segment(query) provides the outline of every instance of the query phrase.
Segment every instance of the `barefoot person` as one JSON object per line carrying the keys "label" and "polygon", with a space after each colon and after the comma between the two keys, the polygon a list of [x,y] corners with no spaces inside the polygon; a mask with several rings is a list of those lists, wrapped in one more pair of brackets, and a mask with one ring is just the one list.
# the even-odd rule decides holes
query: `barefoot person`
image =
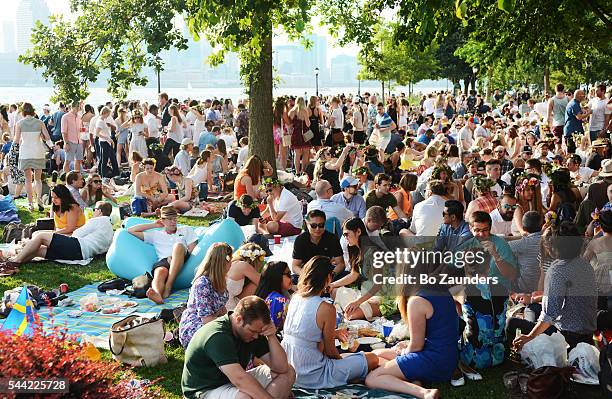
{"label": "barefoot person", "polygon": [[[276,336],[276,328],[271,320],[269,310],[264,300],[254,296],[248,296],[240,300],[234,312],[230,312],[205,325],[196,332],[186,350],[181,385],[184,396],[189,399],[198,398],[216,399],[228,398],[287,399],[290,395],[292,386],[295,380],[295,371],[288,363],[286,354]],[[255,355],[265,364],[246,371],[245,369]]]}
{"label": "barefoot person", "polygon": [[[134,226],[128,229],[128,232],[140,239],[154,246],[159,260],[154,264],[152,269],[153,279],[152,286],[147,292],[147,297],[158,304],[162,304],[164,299],[170,295],[174,281],[181,270],[185,262],[197,244],[197,238],[192,228],[187,226],[177,227],[177,210],[171,206],[162,206],[161,211],[161,218],[153,223]],[[163,228],[163,230],[151,230],[156,228]]]}

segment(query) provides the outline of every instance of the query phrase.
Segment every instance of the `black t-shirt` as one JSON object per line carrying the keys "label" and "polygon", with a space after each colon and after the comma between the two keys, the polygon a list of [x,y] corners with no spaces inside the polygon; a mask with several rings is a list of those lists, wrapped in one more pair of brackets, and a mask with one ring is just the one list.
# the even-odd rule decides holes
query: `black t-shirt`
{"label": "black t-shirt", "polygon": [[242,211],[242,209],[236,205],[236,200],[232,200],[228,205],[227,217],[231,217],[241,226],[252,225],[252,219],[260,219],[260,212],[258,207],[252,209],[249,215],[245,215]]}
{"label": "black t-shirt", "polygon": [[586,162],[586,167],[590,168],[596,171],[597,171],[601,168],[601,164],[603,160],[601,156],[597,153],[596,152],[591,154],[588,158]]}
{"label": "black t-shirt", "polygon": [[294,244],[292,258],[300,260],[305,264],[307,262],[314,256],[326,256],[331,258],[343,256],[343,252],[338,237],[327,231],[325,231],[318,244],[313,243],[310,238],[310,233],[306,231],[297,237]]}

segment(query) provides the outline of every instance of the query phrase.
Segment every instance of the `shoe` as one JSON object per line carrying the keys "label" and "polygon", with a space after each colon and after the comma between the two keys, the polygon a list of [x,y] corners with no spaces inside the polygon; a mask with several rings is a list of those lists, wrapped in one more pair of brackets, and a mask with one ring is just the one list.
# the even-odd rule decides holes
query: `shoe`
{"label": "shoe", "polygon": [[474,370],[468,367],[469,371],[465,370],[465,368],[460,365],[459,369],[465,377],[466,378],[471,381],[480,381],[483,379],[482,375],[477,372]]}
{"label": "shoe", "polygon": [[451,379],[450,382],[451,386],[456,387],[460,387],[465,385],[465,378],[462,376],[456,379]]}
{"label": "shoe", "polygon": [[32,212],[34,211],[34,206],[31,202],[28,206],[29,211]]}

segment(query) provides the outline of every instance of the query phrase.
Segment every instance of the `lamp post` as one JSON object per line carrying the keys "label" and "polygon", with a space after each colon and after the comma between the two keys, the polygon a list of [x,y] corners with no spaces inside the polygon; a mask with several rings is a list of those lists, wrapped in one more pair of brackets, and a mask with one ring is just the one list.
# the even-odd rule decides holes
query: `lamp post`
{"label": "lamp post", "polygon": [[315,79],[316,95],[318,98],[319,94],[318,89],[318,84],[319,68],[317,67],[316,66],[314,70],[315,74]]}
{"label": "lamp post", "polygon": [[156,66],[157,78],[157,82],[158,94],[161,93],[161,85],[160,76],[161,64],[162,60],[160,56],[156,56]]}
{"label": "lamp post", "polygon": [[359,77],[358,80],[358,91],[357,95],[360,96],[360,81],[361,81]]}

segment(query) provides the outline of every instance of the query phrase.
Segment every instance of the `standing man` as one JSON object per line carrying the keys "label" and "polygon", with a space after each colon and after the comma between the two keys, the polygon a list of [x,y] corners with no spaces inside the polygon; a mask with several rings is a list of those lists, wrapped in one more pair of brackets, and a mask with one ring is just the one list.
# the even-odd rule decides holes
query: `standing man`
{"label": "standing man", "polygon": [[149,136],[145,139],[148,147],[152,144],[159,144],[160,130],[160,124],[161,120],[159,116],[158,117],[159,110],[158,106],[154,104],[151,104],[148,109],[148,113],[144,121],[148,129]]}
{"label": "standing man", "polygon": [[81,170],[81,166],[83,159],[83,146],[80,137],[80,130],[82,123],[81,117],[79,115],[79,104],[75,102],[71,106],[70,111],[63,115],[60,122],[61,128],[61,134],[64,142],[65,160],[63,168],[64,172],[67,173],[71,170],[70,166],[73,161],[74,163],[74,170],[78,172]]}
{"label": "standing man", "polygon": [[166,127],[170,124],[171,116],[169,112],[169,98],[167,93],[160,93],[159,96],[158,100],[159,104],[159,110],[161,110],[161,124],[162,128]]}
{"label": "standing man", "polygon": [[[269,309],[264,300],[255,296],[247,296],[239,301],[235,309],[203,326],[195,333],[186,350],[181,385],[184,396],[189,399],[253,398],[262,399],[285,399],[289,397],[296,377],[294,369],[288,364],[287,355],[277,339],[275,326],[271,321]],[[255,355],[265,364],[249,370],[245,370]]]}
{"label": "standing man", "polygon": [[60,102],[59,105],[59,110],[54,113],[52,117],[53,127],[51,140],[54,142],[61,139],[62,134],[61,125],[62,118],[66,112],[66,109],[64,104]]}
{"label": "standing man", "polygon": [[564,84],[560,83],[556,85],[556,94],[548,101],[547,118],[547,122],[555,137],[557,143],[560,143],[562,138],[565,122],[565,111],[569,101],[565,94],[564,89]]}
{"label": "standing man", "polygon": [[369,104],[367,108],[368,127],[367,134],[368,138],[370,137],[372,133],[374,128],[374,124],[376,123],[377,108],[377,100],[375,95],[371,95],[369,99]]}
{"label": "standing man", "polygon": [[595,141],[599,135],[605,134],[605,127],[608,126],[610,118],[612,115],[612,110],[606,108],[610,99],[605,98],[606,84],[601,84],[597,86],[596,92],[596,96],[589,102],[589,106],[592,111],[589,130],[590,138],[591,142]]}
{"label": "standing man", "polygon": [[236,128],[237,139],[239,140],[243,137],[248,137],[249,133],[249,114],[244,104],[240,103],[237,107],[239,112],[234,123],[234,127]]}
{"label": "standing man", "polygon": [[585,99],[585,94],[583,90],[576,90],[574,93],[574,97],[567,105],[565,113],[564,138],[568,153],[575,153],[576,147],[572,134],[575,133],[584,134],[583,122],[592,114],[592,110],[587,108],[583,110],[580,103]]}

